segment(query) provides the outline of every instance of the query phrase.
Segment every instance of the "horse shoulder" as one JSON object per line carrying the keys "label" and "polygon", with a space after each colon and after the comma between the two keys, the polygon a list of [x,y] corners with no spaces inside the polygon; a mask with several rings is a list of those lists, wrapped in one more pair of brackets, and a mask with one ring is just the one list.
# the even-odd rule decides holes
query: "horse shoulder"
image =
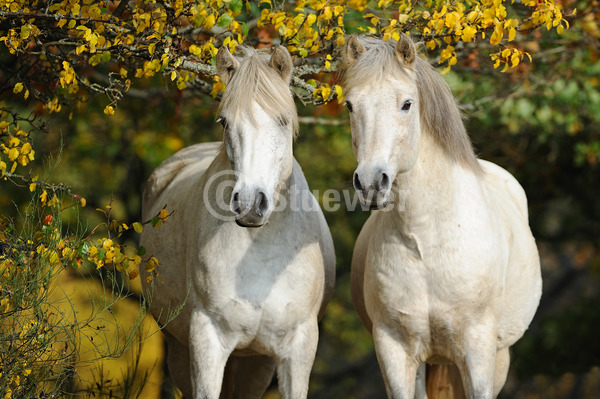
{"label": "horse shoulder", "polygon": [[162,207],[166,204],[157,204],[157,200],[164,194],[171,191],[166,188],[174,186],[176,182],[190,178],[192,176],[201,176],[206,170],[215,157],[222,145],[220,142],[210,142],[197,144],[187,147],[179,151],[161,163],[152,173],[146,182],[142,198],[142,204],[143,218],[146,219],[153,216],[158,210],[156,206]]}

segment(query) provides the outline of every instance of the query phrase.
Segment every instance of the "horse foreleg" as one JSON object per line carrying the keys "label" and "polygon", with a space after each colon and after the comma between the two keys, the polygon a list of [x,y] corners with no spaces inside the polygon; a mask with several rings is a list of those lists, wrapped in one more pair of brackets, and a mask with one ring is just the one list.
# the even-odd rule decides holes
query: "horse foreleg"
{"label": "horse foreleg", "polygon": [[215,325],[211,322],[209,318],[197,311],[190,319],[189,347],[192,391],[194,399],[218,399],[221,390],[226,362],[234,346],[228,344],[225,336],[219,334]]}
{"label": "horse foreleg", "polygon": [[494,381],[494,397],[498,396],[506,381],[510,363],[510,359],[509,348],[507,347],[496,352],[495,370]]}
{"label": "horse foreleg", "polygon": [[472,325],[466,328],[463,335],[465,352],[463,360],[456,364],[460,370],[463,381],[463,385],[467,397],[473,399],[492,399],[494,396],[494,382],[496,359],[496,337],[494,333],[495,329],[486,323],[476,325]]}
{"label": "horse foreleg", "polygon": [[292,334],[289,340],[282,345],[280,353],[277,354],[277,366],[279,389],[283,399],[299,399],[307,397],[310,374],[314,360],[316,352],[318,340],[318,330],[317,321],[313,320],[305,323],[299,326]]}
{"label": "horse foreleg", "polygon": [[382,372],[386,388],[388,398],[393,399],[413,399],[415,396],[415,384],[419,363],[409,357],[402,343],[398,338],[391,335],[385,327],[378,326],[374,326],[373,332],[373,336],[377,358]]}
{"label": "horse foreleg", "polygon": [[426,389],[427,386],[426,381],[426,364],[422,363],[417,370],[415,386],[415,394],[414,399],[428,399]]}

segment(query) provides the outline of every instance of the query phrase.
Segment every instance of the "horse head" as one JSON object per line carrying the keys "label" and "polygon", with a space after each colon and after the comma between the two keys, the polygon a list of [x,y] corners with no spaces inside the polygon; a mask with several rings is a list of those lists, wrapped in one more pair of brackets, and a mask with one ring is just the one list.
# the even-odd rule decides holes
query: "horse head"
{"label": "horse head", "polygon": [[362,203],[374,209],[385,207],[390,197],[392,185],[397,174],[411,170],[417,159],[421,133],[419,110],[419,93],[416,81],[415,61],[417,57],[414,43],[404,34],[394,47],[388,43],[384,45],[352,35],[346,44],[345,59],[347,69],[345,77],[347,91],[345,104],[350,114],[353,149],[358,163],[353,179],[353,183]]}
{"label": "horse head", "polygon": [[216,65],[218,74],[227,86],[220,105],[218,121],[223,125],[225,149],[237,180],[231,194],[230,207],[239,226],[247,227],[260,227],[266,223],[275,207],[276,197],[279,191],[292,172],[293,162],[292,146],[294,134],[297,130],[297,112],[289,86],[293,66],[291,56],[283,46],[277,46],[271,54],[258,53],[252,49],[242,47],[243,58],[236,59],[226,47],[222,47],[217,54]]}

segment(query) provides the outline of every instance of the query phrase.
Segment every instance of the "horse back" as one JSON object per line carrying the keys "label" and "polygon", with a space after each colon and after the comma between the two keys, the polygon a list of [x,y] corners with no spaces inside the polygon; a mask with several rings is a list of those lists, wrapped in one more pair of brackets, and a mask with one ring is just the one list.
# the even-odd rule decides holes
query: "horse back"
{"label": "horse back", "polygon": [[206,170],[215,157],[222,145],[222,142],[209,142],[196,144],[181,150],[161,163],[153,172],[148,179],[145,186],[142,199],[142,205],[143,219],[146,220],[153,216],[156,211],[155,204],[165,190],[177,181],[185,179],[191,176],[201,176]]}
{"label": "horse back", "polygon": [[515,178],[507,171],[501,167],[489,161],[478,159],[479,163],[484,171],[484,180],[489,187],[498,192],[505,192],[507,197],[506,199],[512,202],[518,209],[523,219],[528,220],[528,209],[525,191]]}

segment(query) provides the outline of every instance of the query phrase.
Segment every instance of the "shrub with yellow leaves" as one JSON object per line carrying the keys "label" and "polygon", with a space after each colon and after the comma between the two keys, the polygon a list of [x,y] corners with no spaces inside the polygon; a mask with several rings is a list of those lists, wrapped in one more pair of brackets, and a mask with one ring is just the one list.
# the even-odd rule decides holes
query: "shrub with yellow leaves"
{"label": "shrub with yellow leaves", "polygon": [[[91,234],[74,233],[61,223],[65,212],[77,212],[87,204],[84,198],[71,192],[71,188],[42,181],[37,177],[27,178],[6,174],[5,178],[18,179],[31,191],[32,199],[25,214],[26,218],[19,228],[12,219],[0,219],[0,343],[0,358],[2,362],[0,369],[0,397],[36,397],[68,394],[79,385],[76,373],[80,359],[81,336],[100,342],[107,341],[107,332],[94,326],[113,324],[124,340],[108,346],[92,345],[93,354],[87,353],[86,358],[99,359],[116,356],[138,344],[140,337],[139,327],[146,313],[146,305],[141,301],[139,316],[131,330],[119,326],[110,309],[129,296],[117,275],[122,275],[126,280],[136,278],[145,253],[145,248],[121,244],[118,239],[127,231],[141,232],[144,224],[166,223],[171,213],[166,209],[161,210],[152,220],[128,224],[112,219],[110,205],[100,210],[107,222],[93,228]],[[104,291],[110,293],[106,298],[96,299],[92,313],[79,319],[68,294],[60,289],[61,280],[68,277],[85,279],[95,274],[99,277]],[[158,276],[158,260],[151,257],[146,261],[147,279]],[[14,140],[10,148],[22,148],[21,143]],[[104,231],[105,237],[95,238],[100,231]]]}

